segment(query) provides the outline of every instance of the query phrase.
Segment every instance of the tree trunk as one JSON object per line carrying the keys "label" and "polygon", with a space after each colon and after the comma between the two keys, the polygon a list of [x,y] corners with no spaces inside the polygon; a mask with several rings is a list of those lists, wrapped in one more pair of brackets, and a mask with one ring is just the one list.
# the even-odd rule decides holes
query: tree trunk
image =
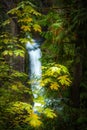
{"label": "tree trunk", "polygon": [[73,107],[79,108],[80,106],[80,85],[82,78],[82,60],[81,56],[82,52],[81,54],[82,50],[81,43],[80,42],[82,41],[78,42],[78,40],[76,41],[79,43],[76,43],[76,51],[74,63],[73,76],[73,81],[71,89],[71,99]]}

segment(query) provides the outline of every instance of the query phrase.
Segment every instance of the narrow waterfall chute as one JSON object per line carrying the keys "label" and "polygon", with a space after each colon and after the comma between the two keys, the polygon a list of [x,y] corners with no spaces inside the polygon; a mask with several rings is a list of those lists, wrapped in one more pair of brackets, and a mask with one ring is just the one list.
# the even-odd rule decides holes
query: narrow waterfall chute
{"label": "narrow waterfall chute", "polygon": [[[35,40],[32,40],[32,43],[30,42],[29,41],[26,45],[26,47],[28,51],[29,59],[29,63],[30,73],[29,71],[30,75],[30,78],[29,76],[31,83],[31,88],[33,93],[34,99],[34,106],[33,107],[34,111],[38,111],[36,109],[36,107],[40,106],[41,108],[43,105],[44,104],[37,101],[35,100],[40,97],[43,98],[43,89],[40,85],[41,75],[42,77],[41,63],[40,58],[41,60],[41,51],[39,47],[38,43],[35,42]],[[43,100],[42,102],[44,102]]]}

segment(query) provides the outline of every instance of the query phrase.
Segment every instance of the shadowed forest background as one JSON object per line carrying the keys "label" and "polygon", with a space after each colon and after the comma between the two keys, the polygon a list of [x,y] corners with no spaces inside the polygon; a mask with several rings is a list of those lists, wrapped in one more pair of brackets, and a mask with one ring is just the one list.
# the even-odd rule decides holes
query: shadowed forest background
{"label": "shadowed forest background", "polygon": [[[87,2],[82,0],[0,0],[0,130],[87,130],[87,7],[86,9]],[[43,103],[43,97],[38,97],[37,102],[41,102],[45,107],[38,107],[38,112],[34,113],[33,108],[34,101],[33,92],[31,86],[30,76],[29,59],[28,53],[26,47],[28,41],[32,44],[32,39],[35,39],[40,46],[42,53],[42,58],[40,59],[42,66],[42,77],[40,81],[41,86],[44,88],[44,96],[46,101]]]}

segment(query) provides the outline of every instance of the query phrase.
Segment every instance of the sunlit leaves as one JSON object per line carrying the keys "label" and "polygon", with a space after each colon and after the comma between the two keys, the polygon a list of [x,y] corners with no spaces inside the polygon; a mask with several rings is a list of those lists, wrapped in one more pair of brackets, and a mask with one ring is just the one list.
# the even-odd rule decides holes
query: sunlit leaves
{"label": "sunlit leaves", "polygon": [[35,31],[41,32],[41,28],[39,24],[37,24],[35,19],[39,18],[41,15],[38,11],[35,10],[33,5],[29,3],[26,4],[26,0],[25,2],[20,2],[20,4],[15,8],[9,11],[8,14],[12,14],[14,18],[14,14],[17,19],[18,24],[19,24],[22,31],[24,32],[28,32],[32,31],[32,29]]}
{"label": "sunlit leaves", "polygon": [[11,76],[15,78],[20,77],[26,78],[28,75],[26,73],[20,72],[16,70],[12,70],[12,72]]}
{"label": "sunlit leaves", "polygon": [[35,31],[41,32],[41,28],[40,25],[36,24],[34,24],[33,27]]}
{"label": "sunlit leaves", "polygon": [[[32,27],[31,25],[22,25],[21,28],[24,32],[31,31]],[[37,24],[34,24],[33,27],[34,31],[42,32],[41,31],[41,26]]]}
{"label": "sunlit leaves", "polygon": [[16,50],[11,51],[13,50],[6,50],[2,53],[5,57],[5,55],[14,56],[12,55],[24,57],[25,52],[23,51],[25,50],[18,49]]}
{"label": "sunlit leaves", "polygon": [[21,23],[28,23],[33,21],[34,20],[30,17],[26,18],[26,17],[22,19],[19,19],[18,22]]}
{"label": "sunlit leaves", "polygon": [[30,124],[30,120],[32,119],[33,120],[35,118],[37,120],[35,117],[31,118],[31,116],[30,116],[32,112],[32,106],[28,103],[23,102],[19,101],[15,102],[13,102],[9,104],[9,107],[5,110],[10,114],[8,115],[14,116],[14,119],[12,119],[14,125],[16,126],[18,124],[19,125],[21,121],[22,125],[24,123]]}
{"label": "sunlit leaves", "polygon": [[37,114],[33,113],[30,115],[29,122],[29,124],[34,127],[39,127],[42,123],[39,116]]}
{"label": "sunlit leaves", "polygon": [[41,16],[41,13],[38,12],[32,8],[30,11],[30,13],[31,13],[37,16]]}
{"label": "sunlit leaves", "polygon": [[65,87],[70,86],[71,82],[70,75],[68,70],[65,66],[57,64],[53,63],[55,64],[49,64],[48,67],[43,67],[43,72],[41,84],[43,86],[49,87],[51,90],[58,90],[64,88],[65,85]]}
{"label": "sunlit leaves", "polygon": [[53,112],[54,111],[49,108],[47,108],[44,110],[44,114],[49,118],[53,118],[56,117],[56,114]]}
{"label": "sunlit leaves", "polygon": [[58,77],[58,79],[62,86],[63,85],[70,86],[71,82],[71,81],[68,76],[69,75],[65,75]]}
{"label": "sunlit leaves", "polygon": [[0,37],[1,38],[1,42],[5,43],[3,44],[8,44],[8,45],[13,43],[17,43],[17,39],[16,38],[9,35],[9,34],[5,36],[5,35],[2,34]]}
{"label": "sunlit leaves", "polygon": [[30,29],[29,25],[25,26],[27,25],[22,25],[21,28],[24,32],[31,31],[31,27]]}
{"label": "sunlit leaves", "polygon": [[0,39],[1,43],[0,41],[1,46],[1,50],[2,48],[1,52],[3,56],[14,56],[18,57],[16,56],[24,57],[25,53],[25,49],[23,45],[21,44],[24,43],[22,39],[17,40],[19,39],[18,38],[13,36],[12,35],[8,33],[9,34],[4,33],[6,34],[2,34],[0,37]]}
{"label": "sunlit leaves", "polygon": [[29,115],[32,111],[32,106],[30,104],[22,102],[16,101],[18,102],[15,102],[11,103],[8,109],[7,110],[14,114],[18,114],[16,113],[20,114],[24,114],[22,113],[27,112]]}
{"label": "sunlit leaves", "polygon": [[9,12],[8,10],[8,14],[13,14],[11,15],[16,14],[18,13],[18,11],[17,13],[18,9],[19,8],[15,8],[11,9]]}
{"label": "sunlit leaves", "polygon": [[9,55],[12,56],[13,54],[14,53],[10,50],[9,52],[9,50],[5,50],[3,53],[4,57],[5,55]]}
{"label": "sunlit leaves", "polygon": [[50,88],[53,90],[58,90],[58,87],[60,87],[57,82],[52,83],[50,84]]}
{"label": "sunlit leaves", "polygon": [[18,40],[22,43],[26,43],[30,40],[26,38],[25,38],[21,38]]}
{"label": "sunlit leaves", "polygon": [[[28,94],[31,94],[31,90],[30,89],[25,87],[21,82],[18,82],[14,83],[14,82],[9,86],[10,90],[12,90],[14,92],[21,94],[27,94],[29,96]],[[27,99],[26,98],[26,100],[27,100]]]}
{"label": "sunlit leaves", "polygon": [[18,56],[24,57],[25,52],[23,51],[25,50],[23,50],[18,49],[14,51],[14,53],[17,57]]}

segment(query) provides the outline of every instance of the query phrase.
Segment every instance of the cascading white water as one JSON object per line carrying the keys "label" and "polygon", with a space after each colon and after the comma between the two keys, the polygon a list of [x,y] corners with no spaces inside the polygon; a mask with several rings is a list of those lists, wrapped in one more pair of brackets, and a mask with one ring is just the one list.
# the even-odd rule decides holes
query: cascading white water
{"label": "cascading white water", "polygon": [[34,111],[38,111],[36,109],[37,106],[42,106],[42,104],[38,102],[35,101],[35,99],[39,98],[38,97],[43,95],[43,89],[40,85],[41,75],[42,75],[41,66],[41,60],[40,62],[41,56],[41,51],[38,44],[34,41],[36,40],[32,40],[32,42],[28,42],[26,45],[26,47],[28,51],[29,56],[29,60],[30,74],[31,87],[33,94],[34,98],[34,106],[33,107]]}

